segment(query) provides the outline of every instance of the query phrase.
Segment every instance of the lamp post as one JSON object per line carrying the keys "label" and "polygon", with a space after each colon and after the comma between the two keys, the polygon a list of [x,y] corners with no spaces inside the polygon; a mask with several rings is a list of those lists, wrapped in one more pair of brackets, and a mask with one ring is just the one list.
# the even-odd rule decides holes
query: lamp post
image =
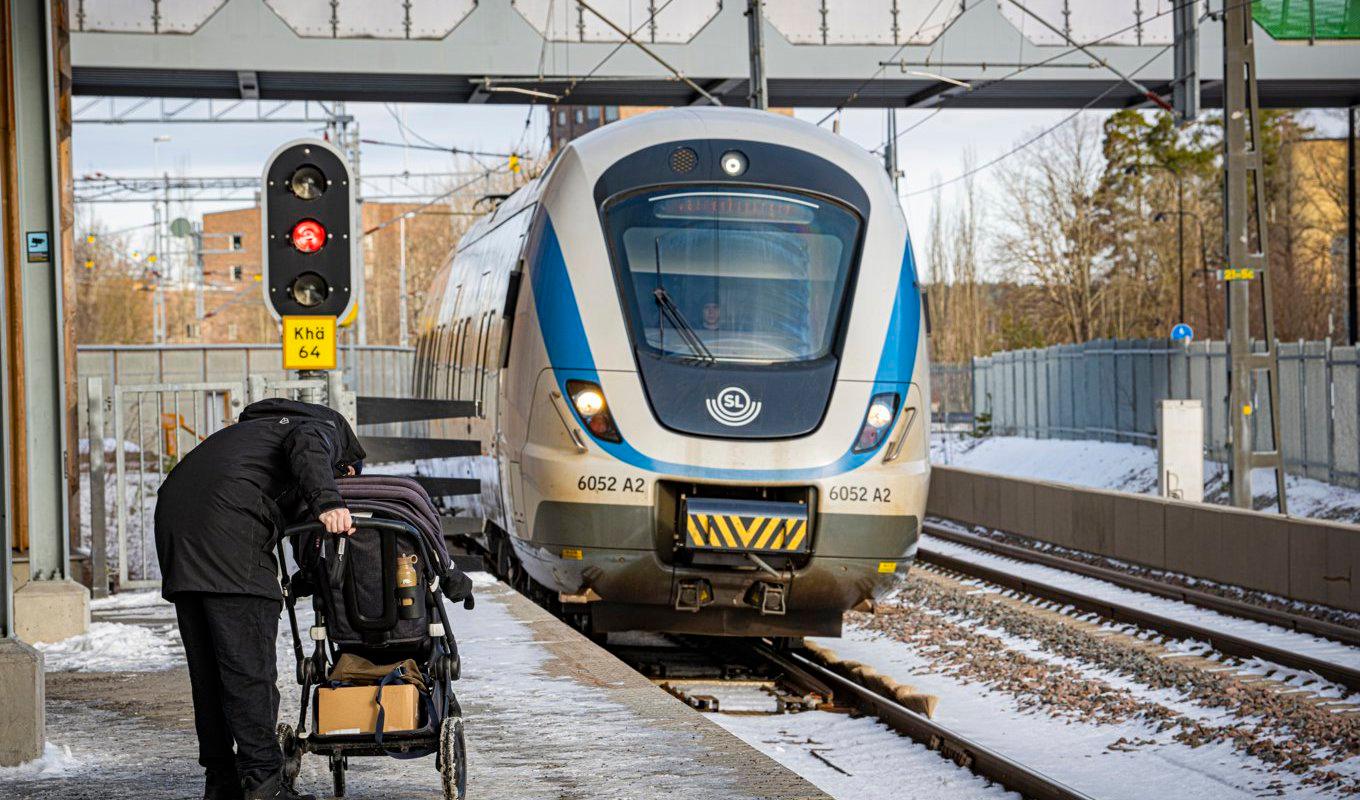
{"label": "lamp post", "polygon": [[1184,192],[1184,180],[1180,171],[1167,165],[1158,163],[1139,163],[1125,167],[1125,174],[1131,174],[1135,171],[1143,168],[1160,169],[1164,170],[1171,174],[1176,181],[1177,189],[1177,204],[1175,212],[1177,216],[1178,282],[1178,321],[1185,321],[1185,275],[1184,252],[1184,227],[1183,223],[1185,215],[1183,208]]}
{"label": "lamp post", "polygon": [[[1168,212],[1164,211],[1157,211],[1153,217],[1153,222],[1163,222],[1169,214],[1174,214],[1178,216],[1178,236],[1183,227],[1183,220],[1188,217],[1197,225],[1201,267],[1197,272],[1201,273],[1203,282],[1206,318],[1206,326],[1211,329],[1213,325],[1212,318],[1211,305],[1208,287],[1208,276],[1213,272],[1208,268],[1206,244],[1203,221],[1198,215],[1182,210]],[[1182,322],[1184,317],[1184,264],[1182,255],[1181,264],[1181,276],[1182,286],[1181,299],[1182,307],[1181,312]]]}

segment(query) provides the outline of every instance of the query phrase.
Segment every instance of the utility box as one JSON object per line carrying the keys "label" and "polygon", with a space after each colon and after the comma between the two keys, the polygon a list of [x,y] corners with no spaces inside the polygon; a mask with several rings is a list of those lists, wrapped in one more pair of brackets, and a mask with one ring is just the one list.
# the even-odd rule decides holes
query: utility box
{"label": "utility box", "polygon": [[1203,454],[1204,426],[1202,403],[1198,400],[1160,400],[1158,404],[1159,425],[1158,448],[1159,475],[1158,490],[1160,496],[1168,498],[1194,502],[1203,502],[1204,472],[1204,458]]}

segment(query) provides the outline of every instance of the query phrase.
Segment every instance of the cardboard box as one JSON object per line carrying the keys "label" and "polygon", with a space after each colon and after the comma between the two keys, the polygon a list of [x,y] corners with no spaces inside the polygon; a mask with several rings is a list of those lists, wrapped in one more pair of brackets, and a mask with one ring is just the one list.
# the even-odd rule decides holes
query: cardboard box
{"label": "cardboard box", "polygon": [[[315,731],[319,735],[372,734],[376,731],[378,711],[377,698],[378,686],[356,686],[331,689],[322,687],[317,690]],[[381,703],[384,710],[384,733],[414,730],[419,726],[419,693],[416,686],[409,684],[393,684],[382,688]]]}

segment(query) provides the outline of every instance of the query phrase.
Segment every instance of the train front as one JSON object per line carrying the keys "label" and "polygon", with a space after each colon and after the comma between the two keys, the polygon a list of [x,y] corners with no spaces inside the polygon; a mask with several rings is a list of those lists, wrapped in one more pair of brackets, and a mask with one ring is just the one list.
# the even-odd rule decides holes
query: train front
{"label": "train front", "polygon": [[880,164],[852,144],[805,123],[762,112],[717,109],[656,112],[602,129],[568,146],[545,182],[542,214],[528,249],[527,288],[506,384],[510,396],[520,387],[523,441],[507,441],[505,470],[517,552],[530,575],[570,601],[586,603],[595,631],[650,630],[748,636],[839,635],[843,611],[870,603],[904,575],[914,553],[928,485],[928,388],[921,300],[902,211]]}

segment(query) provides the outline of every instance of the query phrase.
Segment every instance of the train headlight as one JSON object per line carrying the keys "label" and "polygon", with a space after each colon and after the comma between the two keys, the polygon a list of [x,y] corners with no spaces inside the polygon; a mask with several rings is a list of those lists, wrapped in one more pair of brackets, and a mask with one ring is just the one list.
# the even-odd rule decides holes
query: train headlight
{"label": "train headlight", "polygon": [[897,393],[883,393],[875,395],[871,400],[852,451],[856,452],[864,452],[877,447],[888,433],[897,411],[899,399]]}
{"label": "train headlight", "polygon": [[891,422],[894,411],[890,404],[881,400],[877,400],[871,404],[865,418],[865,423],[875,428],[883,428]]}
{"label": "train headlight", "polygon": [[746,171],[748,164],[747,158],[743,153],[733,150],[725,153],[721,156],[720,165],[725,174],[732,177],[736,177],[741,175]]}
{"label": "train headlight", "polygon": [[597,438],[614,443],[621,442],[621,438],[613,419],[601,388],[593,382],[572,380],[567,382],[566,388],[574,409],[585,427]]}
{"label": "train headlight", "polygon": [[574,396],[573,401],[578,413],[583,417],[591,417],[604,410],[605,404],[603,396],[597,391],[590,389],[585,389]]}

